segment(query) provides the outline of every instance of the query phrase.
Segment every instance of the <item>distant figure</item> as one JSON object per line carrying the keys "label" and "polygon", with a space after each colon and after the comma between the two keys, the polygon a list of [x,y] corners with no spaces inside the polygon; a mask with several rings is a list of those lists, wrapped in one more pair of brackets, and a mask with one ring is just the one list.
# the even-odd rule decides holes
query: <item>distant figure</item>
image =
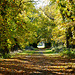
{"label": "distant figure", "polygon": [[37,46],[37,48],[45,48],[45,46],[44,42],[39,42]]}

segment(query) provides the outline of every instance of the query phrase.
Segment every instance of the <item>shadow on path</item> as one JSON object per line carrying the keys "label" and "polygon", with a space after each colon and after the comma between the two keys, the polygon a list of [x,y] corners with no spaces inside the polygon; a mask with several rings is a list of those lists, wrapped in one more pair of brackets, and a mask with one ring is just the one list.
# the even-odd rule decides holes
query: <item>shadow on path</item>
{"label": "shadow on path", "polygon": [[39,52],[39,53],[37,56],[36,53],[32,55],[15,55],[15,57],[10,59],[0,59],[0,75],[75,75],[75,59],[70,59],[59,57],[61,56],[56,57],[55,55],[53,56],[45,56],[44,57],[43,52]]}

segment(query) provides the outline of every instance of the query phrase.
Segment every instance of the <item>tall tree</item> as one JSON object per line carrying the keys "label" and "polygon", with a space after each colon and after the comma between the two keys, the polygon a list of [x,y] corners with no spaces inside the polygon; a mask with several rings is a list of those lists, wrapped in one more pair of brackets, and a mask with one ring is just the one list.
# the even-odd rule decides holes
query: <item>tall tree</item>
{"label": "tall tree", "polygon": [[[37,11],[36,10],[32,2],[34,1],[29,0],[23,1],[25,0],[10,0],[12,1],[8,0],[1,0],[0,3],[0,51],[1,49],[4,50],[3,53],[4,54],[9,52],[9,49],[11,49],[11,47],[17,44],[23,47],[24,47],[25,43],[27,43],[26,40],[30,35],[33,30],[33,27],[35,28],[37,26],[32,26],[34,25],[31,23],[31,19],[28,17],[32,16],[29,14],[33,14],[33,11]],[[16,41],[14,40],[17,39]],[[30,37],[29,39],[31,39]]]}
{"label": "tall tree", "polygon": [[[54,34],[53,35],[57,36],[58,38],[57,39],[59,40],[59,39],[61,39],[65,37],[65,39],[64,40],[66,40],[64,42],[66,41],[66,45],[67,47],[70,47],[70,43],[74,41],[74,39],[73,36],[75,36],[73,33],[74,32],[74,27],[75,27],[75,17],[74,17],[75,13],[74,13],[75,11],[74,8],[75,8],[75,5],[74,5],[75,1],[74,0],[50,0],[50,7],[54,6],[54,7],[56,7],[54,8],[55,12],[53,14],[55,13],[56,14],[54,18],[55,20],[53,20],[57,22],[56,24],[57,24],[57,27],[55,28],[53,31],[55,31],[53,32]],[[63,32],[63,34],[59,34],[59,33],[56,32],[60,32],[60,31]],[[50,10],[51,8],[49,8]],[[57,36],[58,33],[58,36]],[[55,8],[57,8],[55,9]],[[56,29],[56,28],[58,28]],[[67,32],[65,33],[65,32]],[[60,35],[62,35],[60,36]],[[62,37],[62,36],[64,36]],[[56,5],[56,6],[55,6]],[[47,11],[48,12],[48,11]],[[59,12],[58,11],[59,11]],[[58,13],[57,13],[58,12]],[[56,34],[56,35],[55,34]],[[64,35],[63,34],[64,34]],[[73,43],[72,43],[73,44]]]}

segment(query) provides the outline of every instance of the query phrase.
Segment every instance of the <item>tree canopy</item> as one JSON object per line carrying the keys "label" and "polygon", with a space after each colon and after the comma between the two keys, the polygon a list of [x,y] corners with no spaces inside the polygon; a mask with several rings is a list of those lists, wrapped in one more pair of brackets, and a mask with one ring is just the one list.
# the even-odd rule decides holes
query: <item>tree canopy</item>
{"label": "tree canopy", "polygon": [[75,4],[74,0],[50,0],[50,4],[45,6],[44,8],[36,9],[34,5],[35,1],[33,0],[1,0],[0,3],[0,50],[4,50],[4,54],[9,52],[11,49],[12,48],[17,45],[20,48],[26,48],[24,47],[30,44],[35,43],[36,43],[42,39],[44,40],[42,41],[49,42],[55,41],[58,42],[62,42],[67,44],[67,46],[68,48],[70,44],[75,45],[74,43],[75,41],[75,16],[74,18],[75,13],[74,6],[75,8],[74,2]]}

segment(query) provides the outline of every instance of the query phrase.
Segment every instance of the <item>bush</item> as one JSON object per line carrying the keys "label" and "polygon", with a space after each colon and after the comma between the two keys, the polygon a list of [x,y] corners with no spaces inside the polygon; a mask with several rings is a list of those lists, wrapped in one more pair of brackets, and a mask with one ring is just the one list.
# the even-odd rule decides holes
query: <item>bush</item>
{"label": "bush", "polygon": [[6,53],[7,54],[0,56],[5,59],[7,58],[11,58],[11,55]]}
{"label": "bush", "polygon": [[64,48],[64,49],[61,53],[60,51],[62,57],[63,56],[67,56],[73,58],[75,58],[75,50],[74,50],[70,48],[68,49],[69,48]]}
{"label": "bush", "polygon": [[59,47],[55,47],[51,48],[52,52],[56,53],[60,53],[62,57],[63,56],[67,56],[68,57],[75,58],[75,49],[63,47],[64,46],[57,46]]}
{"label": "bush", "polygon": [[59,47],[53,47],[51,50],[55,53],[57,53],[62,52],[65,47],[61,46],[57,46]]}

